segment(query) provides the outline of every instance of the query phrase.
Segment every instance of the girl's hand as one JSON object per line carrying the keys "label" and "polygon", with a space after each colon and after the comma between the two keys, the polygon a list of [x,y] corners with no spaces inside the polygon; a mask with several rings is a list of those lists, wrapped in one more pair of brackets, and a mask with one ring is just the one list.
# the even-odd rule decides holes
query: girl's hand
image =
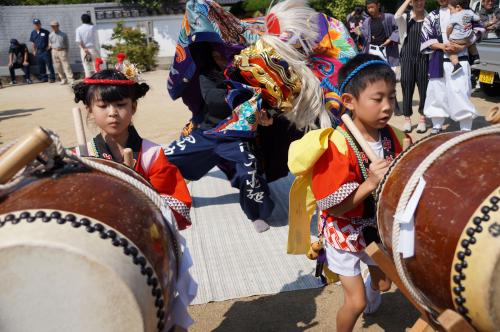
{"label": "girl's hand", "polygon": [[374,191],[382,180],[388,169],[390,163],[382,158],[371,163],[369,167],[369,175],[366,181],[367,182],[369,183],[371,189]]}

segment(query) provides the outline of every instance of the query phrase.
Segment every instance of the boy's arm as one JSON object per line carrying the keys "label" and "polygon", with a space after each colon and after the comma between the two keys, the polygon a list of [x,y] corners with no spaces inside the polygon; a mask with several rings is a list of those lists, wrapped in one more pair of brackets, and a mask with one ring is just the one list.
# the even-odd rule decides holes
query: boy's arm
{"label": "boy's arm", "polygon": [[363,203],[363,202],[372,192],[375,188],[369,183],[365,181],[358,187],[354,193],[347,197],[344,201],[337,205],[327,210],[330,215],[336,216],[340,216],[349,211],[355,208],[359,205]]}
{"label": "boy's arm", "polygon": [[380,159],[375,161],[370,164],[369,176],[353,193],[346,198],[340,203],[328,209],[328,213],[329,213],[335,216],[340,216],[362,204],[365,199],[376,189],[386,173],[389,167],[389,163],[382,159]]}

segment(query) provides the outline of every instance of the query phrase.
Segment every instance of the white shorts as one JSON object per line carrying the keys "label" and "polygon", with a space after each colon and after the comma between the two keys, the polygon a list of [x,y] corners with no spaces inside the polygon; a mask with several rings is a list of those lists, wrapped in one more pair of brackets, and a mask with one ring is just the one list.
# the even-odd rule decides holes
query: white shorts
{"label": "white shorts", "polygon": [[357,252],[351,252],[347,251],[339,250],[327,243],[325,246],[326,250],[328,269],[342,276],[356,276],[361,274],[360,262],[361,261],[367,265],[376,266],[376,263],[367,255],[365,251]]}

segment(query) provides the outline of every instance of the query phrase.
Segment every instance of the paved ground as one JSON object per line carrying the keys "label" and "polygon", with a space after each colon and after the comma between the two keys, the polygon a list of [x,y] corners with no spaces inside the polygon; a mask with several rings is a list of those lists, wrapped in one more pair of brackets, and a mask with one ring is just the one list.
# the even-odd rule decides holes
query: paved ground
{"label": "paved ground", "polygon": [[[342,302],[342,292],[340,286],[330,285],[325,288],[254,297],[194,306],[190,308],[191,313],[196,321],[192,331],[322,331],[335,331],[335,314]],[[9,86],[4,84],[4,88],[0,90],[0,142],[5,143],[17,138],[38,125],[51,129],[59,133],[65,145],[73,145],[76,143],[70,109],[75,106],[70,87],[47,83],[29,85]],[[181,101],[172,102],[166,91],[167,71],[155,71],[144,75],[145,80],[151,85],[151,91],[140,103],[134,122],[141,135],[159,143],[166,143],[177,137],[180,129],[189,118],[189,114]],[[416,312],[398,292],[394,290],[383,295],[383,305],[376,315],[366,317],[358,322],[355,331],[403,331],[410,327],[417,318]],[[474,92],[473,101],[480,115],[484,115],[499,99],[486,98],[481,92]],[[403,117],[395,117],[391,123],[402,127]],[[475,121],[475,127],[484,125],[484,118],[480,117]],[[89,138],[95,131],[91,124],[87,132]],[[457,124],[450,124],[449,130],[457,129]]]}

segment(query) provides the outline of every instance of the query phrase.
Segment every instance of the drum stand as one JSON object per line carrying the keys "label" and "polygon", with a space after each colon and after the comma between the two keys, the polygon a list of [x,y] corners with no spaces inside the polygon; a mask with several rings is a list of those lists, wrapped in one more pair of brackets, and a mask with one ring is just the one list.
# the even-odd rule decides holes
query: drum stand
{"label": "drum stand", "polygon": [[372,243],[366,248],[366,252],[377,264],[380,268],[398,288],[401,292],[420,313],[420,317],[410,330],[412,332],[429,332],[434,331],[457,332],[475,332],[475,330],[460,314],[453,310],[447,309],[436,320],[430,317],[428,312],[417,303],[415,302],[399,277],[398,273],[390,256],[376,243]]}

